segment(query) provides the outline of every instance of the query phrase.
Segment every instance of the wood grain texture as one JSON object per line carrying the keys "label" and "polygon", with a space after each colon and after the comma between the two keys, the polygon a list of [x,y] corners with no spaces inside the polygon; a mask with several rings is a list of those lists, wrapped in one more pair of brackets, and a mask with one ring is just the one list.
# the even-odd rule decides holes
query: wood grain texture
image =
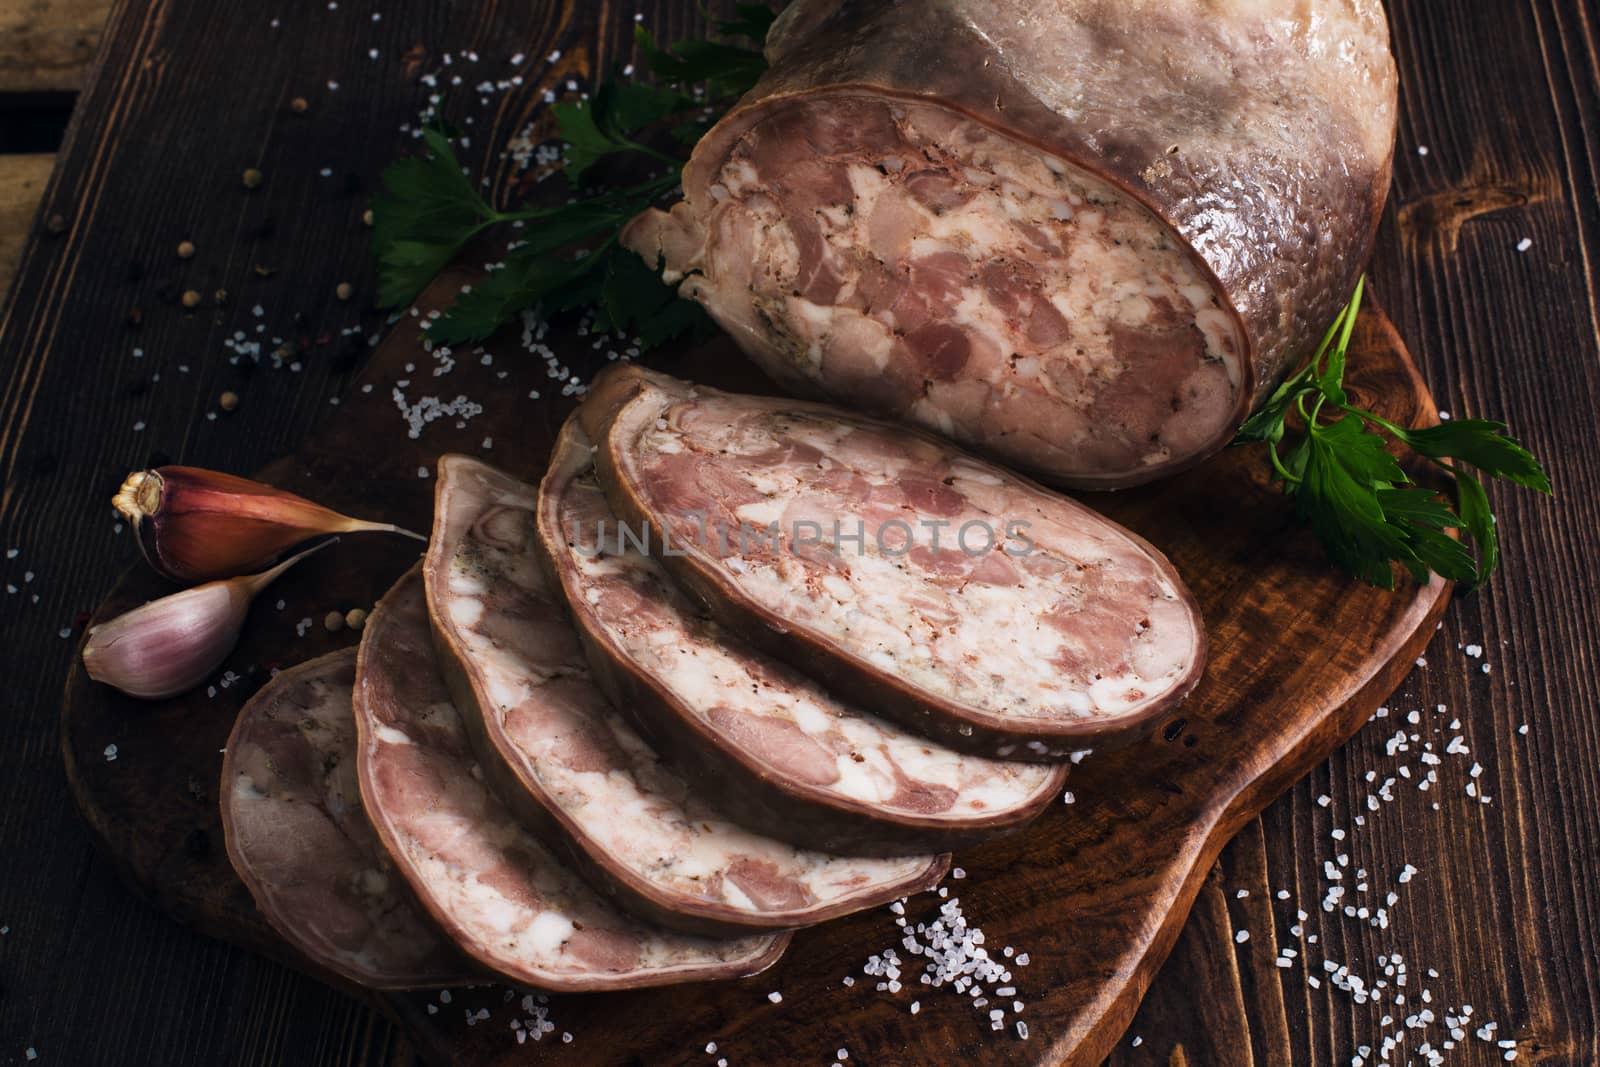
{"label": "wood grain texture", "polygon": [[[155,454],[245,472],[291,450],[330,409],[359,355],[314,342],[352,322],[382,323],[326,295],[346,277],[370,287],[353,176],[368,187],[427,93],[405,77],[399,58],[411,47],[475,49],[497,60],[563,48],[562,72],[627,58],[621,31],[635,9],[667,39],[698,31],[689,3],[385,5],[383,23],[346,0],[338,18],[314,3],[270,31],[272,11],[161,0],[120,4],[46,203],[69,227],[29,245],[13,300],[0,314],[0,544],[0,578],[20,591],[0,598],[0,668],[12,682],[0,718],[0,848],[17,862],[0,883],[0,1031],[7,1056],[32,1045],[50,1062],[410,1064],[414,1052],[368,1009],[280,966],[186,933],[132,898],[92,850],[60,772],[54,725],[72,642],[59,637],[135,557],[104,503],[123,472]],[[1444,406],[1456,413],[1505,416],[1556,469],[1556,502],[1496,491],[1508,561],[1487,592],[1458,601],[1395,706],[1449,709],[1485,770],[1490,806],[1463,795],[1463,764],[1433,797],[1409,789],[1355,833],[1372,772],[1389,768],[1390,722],[1377,722],[1250,824],[1222,855],[1175,950],[1112,1059],[1116,1064],[1346,1064],[1389,1011],[1272,965],[1299,905],[1326,957],[1374,971],[1377,956],[1398,950],[1439,1001],[1468,1002],[1520,1044],[1521,1062],[1600,1062],[1600,891],[1586,875],[1600,857],[1600,751],[1595,539],[1600,468],[1596,263],[1600,250],[1600,71],[1593,5],[1527,0],[1492,4],[1391,0],[1404,120],[1395,191],[1374,269],[1379,291]],[[1334,826],[1353,831],[1346,852],[1389,884],[1406,861],[1421,869],[1386,932],[1320,911]],[[258,300],[271,331],[312,343],[300,374],[230,367],[221,339],[254,328]],[[228,286],[232,304],[184,317],[157,292],[188,281]],[[502,135],[533,111],[542,83],[475,115]],[[1458,198],[1504,206],[1462,218],[1452,248],[1434,220]],[[267,159],[268,184],[250,198],[235,185],[239,169]],[[205,420],[226,387],[245,401],[230,419]],[[1446,1063],[1499,1062],[1474,1039]],[[1495,670],[1486,676],[1456,646],[1482,643]],[[202,252],[181,269],[169,250],[187,236]],[[284,105],[297,94],[312,101],[310,115],[291,118]]]}
{"label": "wood grain texture", "polygon": [[47,154],[24,154],[20,155],[0,155],[0,300],[8,291],[54,163],[54,156]]}
{"label": "wood grain texture", "polygon": [[0,91],[81,90],[111,7],[109,0],[9,0],[0,7]]}

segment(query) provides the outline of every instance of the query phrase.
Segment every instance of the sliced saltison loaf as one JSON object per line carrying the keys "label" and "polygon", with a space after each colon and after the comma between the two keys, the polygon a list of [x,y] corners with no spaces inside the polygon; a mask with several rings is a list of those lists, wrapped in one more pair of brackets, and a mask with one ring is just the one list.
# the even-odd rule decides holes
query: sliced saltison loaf
{"label": "sliced saltison loaf", "polygon": [[683,199],[668,212],[650,209],[623,230],[622,241],[703,306],[774,381],[939,432],[1055,483],[1095,488],[1127,487],[1171,474],[1223,449],[1247,414],[1312,347],[1346,300],[1371,252],[1391,180],[1398,110],[1396,70],[1381,0],[794,0],[766,40],[767,73],[697,144],[682,174]]}
{"label": "sliced saltison loaf", "polygon": [[803,849],[740,826],[737,814],[713,807],[612,708],[593,681],[559,592],[548,584],[536,555],[536,489],[467,457],[445,456],[438,467],[435,522],[425,565],[429,610],[445,671],[487,776],[525,823],[563,849],[596,886],[612,893],[629,910],[689,932],[724,934],[810,925],[933,887],[948,868],[948,855],[844,856]]}
{"label": "sliced saltison loaf", "polygon": [[224,752],[220,804],[229,860],[270,924],[314,965],[365,987],[377,989],[429,988],[483,979],[483,971],[458,952],[431,919],[394,868],[363,808],[356,775],[356,733],[351,704],[357,653],[350,649],[331,653],[277,674],[241,708]]}
{"label": "sliced saltison loaf", "polygon": [[923,433],[815,403],[722,393],[633,366],[616,366],[600,376],[578,415],[595,445],[594,466],[614,511],[635,530],[649,528],[667,571],[730,630],[857,704],[954,747],[1006,759],[1057,760],[1073,751],[1127,740],[1148,731],[1198,683],[1205,658],[1205,632],[1197,606],[1170,563],[1155,547],[1083,506]]}
{"label": "sliced saltison loaf", "polygon": [[600,896],[524,829],[480,780],[462,722],[440,674],[429,623],[421,574],[415,568],[387,594],[369,619],[362,640],[354,703],[360,735],[358,765],[362,793],[379,835],[421,900],[461,947],[490,970],[541,989],[566,992],[627,989],[755,974],[774,963],[787,945],[787,935],[761,935],[732,940],[708,939],[665,930],[624,914]]}
{"label": "sliced saltison loaf", "polygon": [[1039,814],[1063,790],[1067,768],[966,755],[839,702],[808,677],[756,650],[711,619],[674,585],[658,558],[622,532],[593,471],[593,447],[574,417],[562,428],[538,500],[539,549],[552,580],[561,586],[597,682],[654,745],[691,774],[694,787],[748,824],[778,837],[823,849],[899,851],[954,847],[1017,830]]}

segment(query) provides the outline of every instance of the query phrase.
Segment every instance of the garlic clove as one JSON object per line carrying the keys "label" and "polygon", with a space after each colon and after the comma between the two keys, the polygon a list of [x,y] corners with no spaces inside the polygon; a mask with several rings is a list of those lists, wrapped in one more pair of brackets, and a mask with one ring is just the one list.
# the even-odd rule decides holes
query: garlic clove
{"label": "garlic clove", "polygon": [[82,654],[88,676],[137,698],[158,699],[174,696],[197,686],[216,670],[237,642],[248,602],[232,582],[214,582],[150,602],[91,630]]}
{"label": "garlic clove", "polygon": [[212,582],[149,602],[90,630],[81,655],[89,677],[139,699],[163,699],[194,689],[219,668],[238,641],[250,603],[259,592],[294,564],[334,542],[337,537],[311,547],[260,574]]}
{"label": "garlic clove", "polygon": [[262,566],[290,548],[320,534],[356,532],[391,532],[425,541],[421,536],[393,525],[355,520],[286,491],[220,472],[180,465],[130,473],[112,503],[135,527],[144,557],[159,574],[184,583],[231,577]]}

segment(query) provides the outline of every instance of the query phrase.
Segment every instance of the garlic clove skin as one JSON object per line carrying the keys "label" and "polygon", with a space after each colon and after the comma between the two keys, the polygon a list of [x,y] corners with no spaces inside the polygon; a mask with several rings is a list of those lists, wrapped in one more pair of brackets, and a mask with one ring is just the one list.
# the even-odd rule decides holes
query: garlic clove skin
{"label": "garlic clove skin", "polygon": [[113,506],[134,525],[144,557],[157,572],[176,581],[188,583],[232,577],[259,568],[294,546],[321,534],[371,531],[396,533],[420,540],[425,538],[395,526],[352,519],[288,492],[250,480],[210,470],[180,465],[131,473],[113,500]]}
{"label": "garlic clove skin", "polygon": [[219,667],[238,641],[249,600],[232,582],[213,582],[150,602],[91,630],[81,656],[90,677],[134,697],[153,700],[175,696],[198,686]]}
{"label": "garlic clove skin", "polygon": [[250,603],[259,592],[294,564],[334,542],[337,537],[312,547],[259,574],[212,582],[148,602],[90,630],[81,655],[89,677],[136,698],[155,700],[175,696],[198,686],[217,670],[238,642]]}

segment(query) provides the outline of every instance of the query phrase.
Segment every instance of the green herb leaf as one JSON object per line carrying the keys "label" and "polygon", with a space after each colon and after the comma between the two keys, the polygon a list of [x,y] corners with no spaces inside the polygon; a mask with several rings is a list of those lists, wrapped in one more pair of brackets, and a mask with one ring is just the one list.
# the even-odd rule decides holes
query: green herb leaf
{"label": "green herb leaf", "polygon": [[[1499,541],[1484,486],[1466,467],[1549,494],[1549,478],[1533,455],[1507,432],[1504,424],[1487,420],[1457,420],[1421,430],[1406,429],[1371,412],[1352,407],[1344,387],[1349,348],[1364,289],[1364,278],[1304,368],[1284,381],[1238,431],[1235,444],[1266,443],[1276,475],[1333,560],[1354,575],[1382,588],[1393,588],[1394,564],[1400,564],[1420,583],[1433,572],[1453,581],[1482,585],[1499,561]],[[1455,509],[1432,489],[1410,486],[1411,479],[1388,449],[1391,438],[1455,478]],[[1299,413],[1305,424],[1303,435],[1280,450],[1291,413]],[[1449,535],[1449,530],[1462,530],[1462,540]],[[1325,409],[1331,409],[1332,421],[1322,421]]]}
{"label": "green herb leaf", "polygon": [[[379,263],[381,303],[391,306],[409,303],[478,235],[493,226],[521,222],[524,228],[507,247],[501,267],[490,272],[428,326],[428,337],[443,345],[479,341],[531,308],[546,314],[592,308],[597,329],[632,331],[646,350],[686,331],[708,329],[709,319],[698,305],[680,299],[649,267],[615,242],[624,224],[678,186],[683,160],[733,98],[748,90],[766,69],[761,52],[724,43],[688,41],[661,48],[646,30],[636,35],[647,65],[663,84],[653,85],[612,76],[599,83],[589,101],[552,104],[559,135],[567,144],[565,174],[574,190],[585,191],[571,202],[548,208],[498,211],[484,199],[452,150],[448,133],[437,128],[425,131],[423,156],[399,160],[384,171],[384,191],[374,199],[374,253]],[[658,167],[658,178],[629,188],[588,191],[583,187],[608,173],[597,165],[614,157],[647,160]],[[738,4],[734,18],[713,24],[724,37],[763,41],[775,16],[764,4]],[[673,119],[673,153],[654,147]]]}
{"label": "green herb leaf", "polygon": [[1423,430],[1410,430],[1398,435],[1412,449],[1422,455],[1439,459],[1456,459],[1472,464],[1491,476],[1504,478],[1518,485],[1548,494],[1553,491],[1548,477],[1537,460],[1520,442],[1506,434],[1506,424],[1488,420],[1466,419],[1446,422]]}
{"label": "green herb leaf", "polygon": [[1407,532],[1407,540],[1413,552],[1426,569],[1413,573],[1419,582],[1427,581],[1427,569],[1449,580],[1466,583],[1475,583],[1479,576],[1478,564],[1470,550],[1459,540],[1439,531],[1413,525]]}
{"label": "green herb leaf", "polygon": [[1479,557],[1474,586],[1482,585],[1494,570],[1499,560],[1499,542],[1496,522],[1482,484],[1469,473],[1457,471],[1456,480],[1458,510],[1464,527],[1478,547]]}
{"label": "green herb leaf", "polygon": [[1393,520],[1428,529],[1441,530],[1460,527],[1463,521],[1444,504],[1436,492],[1422,488],[1388,488],[1376,490],[1376,496],[1386,516]]}
{"label": "green herb leaf", "polygon": [[379,302],[387,307],[411,302],[475,235],[496,219],[496,212],[484,201],[463,169],[444,134],[433,128],[423,133],[427,155],[402,159],[390,165],[382,175],[383,190],[373,200],[374,221],[373,248],[380,268]]}
{"label": "green herb leaf", "polygon": [[663,49],[657,43],[653,34],[641,26],[635,26],[635,41],[650,69],[660,78],[680,86],[705,85],[714,100],[740,96],[752,87],[765,71],[766,63],[760,53],[731,45],[701,40],[682,41]]}
{"label": "green herb leaf", "polygon": [[1392,560],[1409,566],[1421,564],[1407,541],[1406,529],[1386,516],[1372,484],[1354,474],[1346,464],[1347,454],[1338,442],[1323,432],[1309,435],[1310,444],[1304,474],[1295,498],[1300,516],[1312,527],[1333,559],[1358,577],[1386,589],[1393,588]]}
{"label": "green herb leaf", "polygon": [[581,260],[563,260],[545,257],[526,257],[508,261],[504,267],[489,272],[468,291],[462,293],[448,310],[428,327],[428,338],[438,344],[453,345],[480,341],[490,336],[503,324],[520,315],[522,311],[540,306],[554,293],[575,283],[593,269],[593,265]]}
{"label": "green herb leaf", "polygon": [[736,18],[729,20],[722,20],[717,23],[717,31],[725,36],[742,37],[759,46],[763,45],[776,18],[776,12],[770,7],[763,4],[736,4]]}
{"label": "green herb leaf", "polygon": [[1334,423],[1314,427],[1311,436],[1336,454],[1342,466],[1357,480],[1368,487],[1385,488],[1410,481],[1393,455],[1387,451],[1385,440],[1376,434],[1367,432],[1363,423],[1359,418],[1347,416]]}
{"label": "green herb leaf", "polygon": [[635,83],[623,83],[610,80],[603,83],[589,102],[564,102],[551,105],[560,135],[567,143],[565,175],[572,186],[582,185],[592,167],[603,159],[624,154],[660,157],[659,153],[635,141],[634,137],[652,125],[691,106],[692,102],[679,93]]}

